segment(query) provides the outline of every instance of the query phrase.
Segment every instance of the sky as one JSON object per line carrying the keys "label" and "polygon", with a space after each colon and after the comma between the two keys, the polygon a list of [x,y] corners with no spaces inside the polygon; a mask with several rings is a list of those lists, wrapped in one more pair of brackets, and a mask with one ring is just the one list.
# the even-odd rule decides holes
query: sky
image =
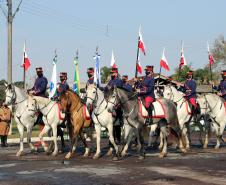
{"label": "sky", "polygon": [[[163,49],[165,46],[165,55],[170,66],[170,72],[162,71],[163,74],[168,75],[174,73],[174,69],[179,65],[181,39],[184,43],[185,57],[188,63],[191,64],[193,69],[202,68],[208,63],[207,48],[207,40],[211,48],[217,36],[226,34],[226,13],[225,9],[226,5],[226,0],[142,0],[138,1],[132,0],[70,0],[65,1],[59,0],[23,0],[22,4],[14,19],[13,26],[13,81],[17,81],[22,80],[23,71],[20,65],[22,61],[24,40],[26,40],[27,53],[32,63],[27,75],[30,82],[33,82],[35,74],[35,67],[43,66],[45,77],[50,81],[52,69],[52,61],[55,49],[57,50],[58,59],[57,68],[58,73],[63,71],[68,72],[68,77],[69,81],[73,81],[75,67],[72,62],[78,47],[79,51],[79,65],[81,81],[87,81],[86,68],[94,66],[95,62],[93,58],[95,51],[97,45],[101,56],[101,66],[109,66],[113,49],[116,61],[120,74],[128,74],[130,79],[134,76],[135,70],[138,30],[141,24],[143,38],[146,48],[146,56],[141,56],[140,61],[143,68],[147,65],[155,65],[155,72],[159,72],[159,64]],[[0,79],[6,78],[7,74],[7,26],[6,19],[2,13],[0,15]],[[5,0],[0,0],[1,6],[6,9],[6,5]],[[19,0],[13,0],[13,5],[14,11],[19,1]]]}

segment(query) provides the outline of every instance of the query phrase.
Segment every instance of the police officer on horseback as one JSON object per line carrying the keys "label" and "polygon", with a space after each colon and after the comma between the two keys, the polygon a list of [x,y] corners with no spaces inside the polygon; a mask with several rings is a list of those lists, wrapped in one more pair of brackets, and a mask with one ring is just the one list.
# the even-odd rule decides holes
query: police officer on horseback
{"label": "police officer on horseback", "polygon": [[122,78],[123,85],[122,86],[123,88],[130,92],[132,92],[132,87],[128,82],[128,75],[123,75]]}
{"label": "police officer on horseback", "polygon": [[[117,143],[120,143],[121,141],[121,126],[123,123],[123,113],[120,107],[116,107],[115,114],[116,112],[116,122],[118,119],[119,123],[120,124],[116,124],[112,125],[114,126],[113,130],[114,138],[115,138]],[[106,87],[105,86],[104,90],[106,94],[111,88],[116,87],[123,87],[123,83],[121,79],[119,78],[118,69],[119,68],[111,68],[111,79],[108,83]]]}
{"label": "police officer on horseback", "polygon": [[43,71],[42,67],[37,67],[36,70],[37,77],[35,81],[34,86],[30,89],[27,91],[31,94],[37,96],[46,97],[46,91],[48,82],[47,78],[43,76]]}
{"label": "police officer on horseback", "polygon": [[57,89],[56,96],[55,95],[54,99],[58,99],[62,93],[67,92],[65,91],[69,90],[69,86],[67,82],[67,73],[65,72],[61,72],[60,75],[60,81],[57,85]]}
{"label": "police officer on horseback", "polygon": [[87,87],[89,85],[94,83],[94,68],[93,67],[89,67],[87,70],[88,80],[86,86]]}
{"label": "police officer on horseback", "polygon": [[221,80],[219,85],[217,86],[213,86],[214,89],[220,92],[220,95],[224,100],[226,103],[226,70],[224,70],[221,72],[222,78],[222,80]]}
{"label": "police officer on horseback", "polygon": [[152,104],[155,100],[155,96],[154,91],[155,87],[155,83],[153,69],[155,67],[148,65],[147,65],[145,69],[145,74],[147,75],[143,78],[142,82],[138,82],[136,91],[138,92],[138,95],[144,97],[145,103],[145,107],[147,110],[149,115],[145,122],[145,124],[150,125],[153,123],[152,116],[153,104]]}
{"label": "police officer on horseback", "polygon": [[197,122],[197,114],[199,114],[200,113],[197,102],[196,101],[197,96],[196,95],[196,88],[197,86],[195,80],[193,78],[193,70],[192,72],[191,70],[187,72],[187,79],[185,83],[184,82],[183,90],[185,94],[184,96],[188,102],[192,105],[192,115],[194,118],[195,122]]}

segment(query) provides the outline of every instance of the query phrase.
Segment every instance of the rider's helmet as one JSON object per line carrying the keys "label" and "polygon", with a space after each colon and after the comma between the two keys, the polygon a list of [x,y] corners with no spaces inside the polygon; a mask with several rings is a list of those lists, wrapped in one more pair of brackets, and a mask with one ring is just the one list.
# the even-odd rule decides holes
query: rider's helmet
{"label": "rider's helmet", "polygon": [[146,75],[153,74],[153,72],[154,66],[151,65],[147,65],[145,68],[145,73]]}
{"label": "rider's helmet", "polygon": [[188,79],[193,78],[193,71],[191,70],[190,69],[187,73],[187,77]]}
{"label": "rider's helmet", "polygon": [[87,70],[87,74],[89,78],[93,77],[94,73],[94,68],[93,67],[89,67]]}
{"label": "rider's helmet", "polygon": [[60,75],[60,81],[68,80],[67,79],[67,73],[65,72],[61,72]]}

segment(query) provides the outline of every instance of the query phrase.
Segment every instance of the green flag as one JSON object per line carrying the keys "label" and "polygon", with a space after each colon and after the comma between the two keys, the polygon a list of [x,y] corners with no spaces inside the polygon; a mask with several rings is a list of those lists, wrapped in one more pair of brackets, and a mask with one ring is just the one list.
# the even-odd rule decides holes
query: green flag
{"label": "green flag", "polygon": [[79,72],[78,61],[78,57],[77,55],[74,59],[75,71],[74,76],[73,91],[77,93],[78,95],[80,91],[80,85]]}

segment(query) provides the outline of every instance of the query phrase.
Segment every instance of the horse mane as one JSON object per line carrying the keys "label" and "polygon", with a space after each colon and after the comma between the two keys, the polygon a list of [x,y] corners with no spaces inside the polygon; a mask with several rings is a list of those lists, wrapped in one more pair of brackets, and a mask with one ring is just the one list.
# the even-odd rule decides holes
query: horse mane
{"label": "horse mane", "polygon": [[42,104],[48,104],[51,100],[47,98],[38,96],[34,96],[33,99],[34,97],[36,101]]}
{"label": "horse mane", "polygon": [[117,89],[124,91],[128,96],[132,96],[136,94],[135,92],[132,92],[122,87],[117,87]]}

